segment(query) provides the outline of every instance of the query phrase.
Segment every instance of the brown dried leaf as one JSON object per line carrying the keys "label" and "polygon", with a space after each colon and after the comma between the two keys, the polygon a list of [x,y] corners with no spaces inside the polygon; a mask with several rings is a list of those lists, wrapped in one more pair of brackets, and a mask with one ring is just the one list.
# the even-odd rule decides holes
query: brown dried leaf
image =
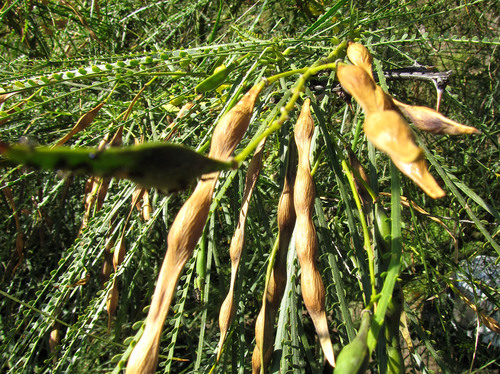
{"label": "brown dried leaf", "polygon": [[68,134],[67,134],[56,143],[55,146],[59,146],[65,144],[72,136],[88,127],[92,122],[96,116],[99,111],[105,103],[105,101],[103,101],[84,115],[80,117],[76,124]]}
{"label": "brown dried leaf", "polygon": [[393,159],[406,163],[414,161],[422,154],[422,149],[415,144],[414,136],[409,126],[402,116],[395,111],[387,110],[387,111],[372,113],[366,116],[364,124],[364,130],[367,137],[378,149],[388,154]]}

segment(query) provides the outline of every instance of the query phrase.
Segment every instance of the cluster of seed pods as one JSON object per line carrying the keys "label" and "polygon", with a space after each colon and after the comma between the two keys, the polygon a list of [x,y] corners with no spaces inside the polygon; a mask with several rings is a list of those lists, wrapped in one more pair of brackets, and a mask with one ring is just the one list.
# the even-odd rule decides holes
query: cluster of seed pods
{"label": "cluster of seed pods", "polygon": [[[335,361],[325,309],[325,288],[316,264],[318,244],[312,218],[315,190],[311,174],[309,155],[314,126],[310,108],[310,99],[305,99],[294,133],[298,156],[298,166],[295,178],[294,162],[289,163],[283,189],[278,208],[278,219],[279,233],[276,260],[265,290],[264,303],[256,322],[256,344],[252,359],[252,369],[254,373],[264,372],[270,361],[272,350],[272,328],[286,284],[286,253],[294,228],[297,253],[301,268],[301,287],[304,303],[313,322],[323,351],[328,362],[335,367]],[[354,65],[339,64],[337,72],[338,78],[344,89],[354,97],[365,111],[364,131],[368,139],[379,149],[388,154],[399,169],[416,183],[431,197],[438,198],[446,195],[429,172],[421,148],[416,144],[414,135],[404,115],[420,129],[437,134],[458,134],[479,132],[475,129],[462,125],[448,119],[432,109],[404,104],[394,99],[374,82],[372,70],[372,57],[365,47],[355,42],[348,46],[347,55]],[[159,276],[143,334],[130,356],[127,367],[127,373],[153,373],[156,369],[161,332],[171,304],[176,286],[184,266],[191,256],[204,228],[219,172],[213,172],[202,177],[193,193],[177,214],[168,234],[168,250]],[[253,87],[221,120],[215,128],[209,157],[221,160],[227,160],[241,140],[249,124],[256,99],[265,84],[261,83]],[[218,358],[221,354],[226,335],[235,314],[234,284],[244,244],[245,223],[248,204],[262,165],[262,143],[249,167],[240,219],[233,238],[230,251],[232,264],[231,286],[220,311],[219,320],[221,331]],[[366,358],[366,336],[371,315],[366,311],[356,342],[363,342],[362,356]],[[339,357],[341,367],[349,360]],[[361,368],[367,364],[363,358]]]}
{"label": "cluster of seed pods", "polygon": [[364,131],[368,139],[375,147],[389,155],[398,169],[410,178],[432,198],[444,197],[445,193],[429,172],[427,166],[422,149],[416,144],[414,135],[408,123],[404,117],[405,116],[419,129],[436,134],[468,134],[480,132],[475,128],[462,125],[447,118],[436,111],[427,107],[407,105],[394,99],[374,82],[372,70],[372,56],[364,46],[358,43],[351,43],[347,50],[347,56],[354,65],[339,64],[337,72],[338,79],[345,90],[352,95],[361,106],[365,113]]}

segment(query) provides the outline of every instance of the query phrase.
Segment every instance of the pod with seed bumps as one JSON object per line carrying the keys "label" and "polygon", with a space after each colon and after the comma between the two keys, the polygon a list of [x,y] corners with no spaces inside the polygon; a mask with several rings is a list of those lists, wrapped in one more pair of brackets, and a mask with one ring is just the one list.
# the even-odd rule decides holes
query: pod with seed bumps
{"label": "pod with seed bumps", "polygon": [[85,147],[73,148],[62,146],[52,147],[38,147],[34,148],[27,145],[15,144],[11,145],[0,142],[0,154],[10,162],[16,164],[23,164],[41,169],[64,170],[85,174],[90,174],[102,177],[112,177],[129,179],[145,187],[154,187],[166,191],[175,191],[186,187],[189,182],[205,173],[230,169],[233,167],[233,163],[204,156],[188,148],[173,144],[159,143],[144,143],[140,145],[127,147],[113,147],[103,150]]}
{"label": "pod with seed bumps", "polygon": [[294,131],[298,154],[298,168],[294,188],[294,206],[296,214],[296,249],[301,268],[301,285],[303,301],[314,324],[321,346],[326,357],[331,366],[335,366],[334,352],[329,333],[325,309],[325,289],[316,263],[318,244],[315,230],[312,219],[312,213],[314,202],[314,184],[311,174],[309,156],[311,141],[314,130],[314,124],[310,109],[310,99],[306,99],[304,103]]}
{"label": "pod with seed bumps", "polygon": [[448,118],[433,109],[421,106],[412,106],[393,99],[394,103],[405,116],[418,128],[424,131],[436,134],[446,134],[450,135],[469,134],[480,133],[480,130],[473,127],[463,125]]}
{"label": "pod with seed bumps", "polygon": [[269,364],[272,354],[273,330],[274,322],[286,285],[287,276],[286,269],[286,261],[287,253],[291,237],[295,226],[296,216],[293,202],[294,198],[293,189],[295,180],[296,166],[296,151],[293,142],[290,146],[287,169],[282,192],[278,205],[278,244],[275,260],[265,294],[265,299],[256,321],[255,329],[256,343],[252,357],[252,373],[257,374],[261,372],[262,366],[265,371]]}
{"label": "pod with seed bumps", "polygon": [[[149,374],[155,372],[158,361],[159,346],[162,329],[172,301],[177,283],[184,266],[190,257],[202,233],[208,215],[213,193],[219,173],[215,172],[206,175],[201,179],[191,197],[184,203],[173,222],[167,238],[168,248],[158,279],[146,322],[143,335],[132,352],[127,365],[126,374]],[[265,85],[261,83],[255,86],[227,113],[221,118],[214,131],[209,156],[216,158],[227,159],[241,140],[249,124],[257,96]]]}

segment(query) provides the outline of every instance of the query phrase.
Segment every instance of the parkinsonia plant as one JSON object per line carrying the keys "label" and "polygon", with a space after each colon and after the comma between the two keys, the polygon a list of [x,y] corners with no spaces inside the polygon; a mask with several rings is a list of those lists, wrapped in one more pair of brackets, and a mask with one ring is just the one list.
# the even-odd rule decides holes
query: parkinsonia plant
{"label": "parkinsonia plant", "polygon": [[[380,372],[404,372],[404,366],[421,359],[413,348],[406,311],[410,302],[400,268],[412,260],[403,253],[404,238],[410,250],[418,254],[402,219],[402,206],[409,208],[414,223],[418,214],[454,235],[438,216],[428,214],[412,197],[438,205],[450,195],[455,197],[494,250],[500,253],[500,248],[458,190],[464,191],[493,216],[499,213],[455,178],[441,157],[427,148],[436,135],[481,134],[477,128],[460,124],[433,109],[396,100],[388,92],[386,79],[395,79],[360,41],[359,29],[350,36],[358,42],[329,40],[328,53],[314,61],[304,55],[324,53],[324,48],[292,39],[266,41],[255,37],[235,43],[149,53],[13,79],[0,86],[0,122],[15,134],[8,137],[3,131],[0,145],[2,176],[1,187],[16,226],[16,250],[2,279],[14,278],[25,256],[21,219],[27,207],[16,208],[15,193],[35,190],[26,182],[51,179],[32,198],[41,221],[48,225],[45,208],[58,195],[61,206],[81,174],[90,176],[86,184],[85,211],[77,239],[29,303],[1,291],[10,304],[20,304],[25,315],[4,338],[1,354],[19,358],[5,360],[2,369],[25,370],[35,367],[35,350],[48,338],[45,368],[70,372],[78,365],[70,357],[82,357],[90,351],[110,352],[102,367],[130,373],[154,373],[160,366],[167,372],[236,372],[238,366],[257,373],[299,370],[321,371],[324,364],[340,373],[359,373],[377,365]],[[96,91],[96,101],[87,105],[70,131],[45,132],[42,145],[35,145],[32,138],[41,135],[30,127],[21,130],[15,121],[33,111],[55,119],[68,114],[50,110],[51,101],[70,100],[88,90]],[[112,101],[119,92],[134,95],[121,107]],[[405,78],[428,79],[425,73],[408,67]],[[85,311],[67,307],[76,298],[85,298]],[[420,339],[431,344],[418,323],[414,325]],[[434,361],[446,371],[442,357],[432,349]],[[499,330],[495,320],[482,317],[491,330]],[[404,359],[399,331],[411,356]],[[39,333],[20,331],[28,324]],[[140,88],[130,81],[148,79]],[[82,293],[89,285],[102,291]],[[404,179],[403,188],[398,170],[419,188]],[[390,213],[382,203],[390,195]],[[55,172],[64,173],[65,179],[55,179]],[[100,144],[96,134],[106,134]]]}

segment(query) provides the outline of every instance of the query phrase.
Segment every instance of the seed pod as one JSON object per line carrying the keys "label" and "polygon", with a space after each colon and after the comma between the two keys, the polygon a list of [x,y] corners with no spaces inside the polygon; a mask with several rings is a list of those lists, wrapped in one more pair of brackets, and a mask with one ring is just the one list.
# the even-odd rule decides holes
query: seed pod
{"label": "seed pod", "polygon": [[206,157],[188,148],[177,145],[161,143],[145,143],[140,145],[128,147],[114,147],[101,151],[92,148],[46,147],[39,147],[33,148],[25,145],[0,143],[0,152],[4,157],[13,162],[43,169],[64,170],[94,174],[101,177],[113,177],[129,179],[145,187],[154,187],[168,191],[175,191],[183,188],[195,178],[210,172],[231,169],[234,165],[230,162],[221,161]]}
{"label": "seed pod", "polygon": [[293,204],[293,188],[295,180],[296,160],[296,149],[291,142],[286,174],[283,189],[278,206],[278,248],[275,256],[275,260],[267,288],[268,289],[264,290],[266,297],[256,321],[255,329],[256,345],[253,352],[252,359],[252,372],[256,374],[261,372],[261,367],[267,368],[269,364],[272,354],[273,330],[274,322],[286,285],[287,276],[286,269],[286,261],[287,253],[290,241],[294,228],[296,219],[295,210]]}
{"label": "seed pod", "polygon": [[219,348],[217,359],[221,357],[223,347],[227,332],[233,320],[236,311],[235,294],[236,279],[241,257],[244,249],[246,221],[250,200],[258,178],[262,164],[262,159],[265,141],[262,141],[256,151],[249,165],[246,177],[244,193],[237,227],[232,238],[229,251],[231,260],[231,278],[229,291],[221,307],[219,317],[219,324],[221,333],[220,337]]}
{"label": "seed pod", "polygon": [[237,65],[236,63],[233,63],[228,66],[222,65],[216,68],[213,74],[204,80],[195,87],[195,93],[198,94],[206,93],[215,89],[223,83],[229,74]]}
{"label": "seed pod", "polygon": [[379,110],[377,103],[377,99],[375,95],[376,86],[373,79],[362,67],[358,66],[339,64],[337,70],[337,76],[343,88],[354,97],[356,101],[360,104],[367,115],[370,113],[378,112]]}
{"label": "seed pod", "polygon": [[440,198],[445,196],[445,193],[442,189],[437,183],[433,177],[428,171],[427,164],[423,155],[420,155],[415,161],[411,162],[404,162],[398,159],[394,158],[392,159],[397,168],[407,176],[414,182],[426,193],[432,198],[435,199]]}
{"label": "seed pod", "polygon": [[[144,333],[132,352],[127,365],[126,374],[147,374],[154,373],[157,365],[159,345],[162,329],[170,307],[178,280],[186,262],[190,257],[202,233],[208,215],[213,193],[218,176],[218,171],[202,177],[194,192],[181,208],[173,222],[167,238],[168,248],[158,279],[146,322]],[[249,124],[256,99],[265,84],[258,84],[251,89],[240,101],[236,106],[223,116],[214,131],[210,153],[212,157],[227,159],[241,139]]]}
{"label": "seed pod", "polygon": [[367,137],[376,147],[389,155],[394,160],[396,159],[402,162],[411,162],[416,160],[422,153],[421,148],[416,145],[413,134],[409,126],[400,114],[391,110],[369,114],[365,117],[364,130]]}
{"label": "seed pod", "polygon": [[377,106],[380,111],[384,111],[391,110],[398,112],[399,112],[398,107],[394,104],[393,100],[395,100],[388,94],[379,86],[377,85],[376,87],[375,94]]}
{"label": "seed pod", "polygon": [[298,151],[299,164],[294,189],[294,206],[296,213],[296,249],[301,268],[301,286],[304,303],[313,322],[323,351],[331,366],[335,366],[335,359],[329,333],[325,310],[325,289],[319,272],[316,266],[317,249],[318,245],[316,234],[312,219],[312,213],[314,201],[314,183],[311,175],[309,161],[309,154],[311,141],[314,130],[314,124],[310,110],[310,101],[308,98],[304,103],[298,120],[295,127],[295,139]]}
{"label": "seed pod", "polygon": [[372,68],[373,58],[370,53],[366,47],[359,43],[354,43],[350,42],[348,46],[347,51],[347,56],[352,63],[357,66],[361,67],[373,78]]}
{"label": "seed pod", "polygon": [[111,329],[111,321],[116,311],[118,304],[119,298],[119,294],[118,285],[115,278],[113,281],[112,287],[107,296],[106,303],[106,307],[108,315],[108,333]]}
{"label": "seed pod", "polygon": [[463,125],[447,118],[435,110],[433,109],[421,106],[413,106],[398,101],[394,99],[393,101],[406,117],[418,128],[424,131],[436,134],[447,134],[451,135],[479,133],[481,131],[473,127]]}
{"label": "seed pod", "polygon": [[337,357],[337,364],[334,371],[334,374],[365,374],[369,359],[369,350],[367,344],[368,333],[370,328],[371,314],[369,310],[363,310],[361,318],[362,318],[361,324],[357,334],[353,341],[344,347]]}
{"label": "seed pod", "polygon": [[378,203],[375,207],[375,232],[377,237],[382,244],[382,246],[386,251],[390,251],[391,233],[391,219],[387,215],[384,208]]}

